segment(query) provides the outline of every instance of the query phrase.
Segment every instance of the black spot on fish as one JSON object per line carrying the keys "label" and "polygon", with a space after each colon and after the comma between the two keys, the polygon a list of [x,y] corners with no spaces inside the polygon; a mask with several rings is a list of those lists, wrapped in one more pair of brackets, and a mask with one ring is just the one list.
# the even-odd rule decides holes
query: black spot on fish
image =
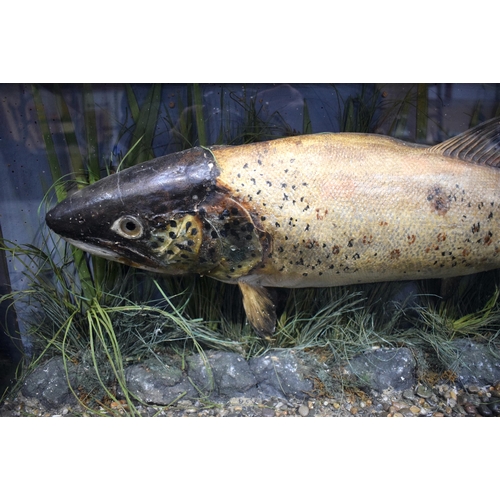
{"label": "black spot on fish", "polygon": [[218,238],[218,235],[216,231],[214,230],[212,230],[211,233],[211,237],[214,239]]}
{"label": "black spot on fish", "polygon": [[169,231],[169,237],[172,239],[176,239],[176,235],[175,233],[171,231],[170,233]]}
{"label": "black spot on fish", "polygon": [[187,251],[192,253],[192,249],[187,246],[183,244],[176,243],[175,246],[179,248],[180,250]]}
{"label": "black spot on fish", "polygon": [[176,228],[177,226],[177,222],[174,220],[170,220],[168,224],[171,226],[169,227]]}
{"label": "black spot on fish", "polygon": [[445,215],[450,208],[450,197],[446,195],[440,186],[433,186],[429,191],[427,195],[427,201],[429,201],[432,209],[434,211],[439,215]]}
{"label": "black spot on fish", "polygon": [[280,226],[281,225],[277,222],[276,221],[275,225],[278,229]]}
{"label": "black spot on fish", "polygon": [[266,181],[266,185],[267,183],[269,187],[270,186],[271,188],[272,184],[270,181]]}
{"label": "black spot on fish", "polygon": [[186,224],[186,230],[187,230],[192,226],[192,222],[188,221]]}
{"label": "black spot on fish", "polygon": [[245,238],[247,240],[251,240],[252,238],[252,236],[250,235],[246,235]]}
{"label": "black spot on fish", "polygon": [[152,242],[150,246],[151,246],[152,249],[155,249],[159,247],[159,244],[156,242]]}
{"label": "black spot on fish", "polygon": [[239,212],[237,208],[233,207],[232,209],[231,207],[231,214],[234,215],[238,215]]}
{"label": "black spot on fish", "polygon": [[309,231],[310,226],[311,225],[307,224],[305,230],[305,231]]}
{"label": "black spot on fish", "polygon": [[198,233],[198,229],[197,228],[193,228],[191,231],[191,235],[194,236]]}

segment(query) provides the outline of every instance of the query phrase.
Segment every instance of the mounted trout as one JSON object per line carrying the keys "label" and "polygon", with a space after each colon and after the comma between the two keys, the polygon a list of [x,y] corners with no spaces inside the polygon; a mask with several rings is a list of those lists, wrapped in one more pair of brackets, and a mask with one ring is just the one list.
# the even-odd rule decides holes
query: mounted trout
{"label": "mounted trout", "polygon": [[274,305],[265,287],[321,287],[359,283],[458,276],[500,268],[500,119],[496,118],[434,147],[424,147],[377,135],[345,133],[328,133],[293,137],[248,145],[195,148],[149,161],[108,177],[71,195],[47,214],[46,220],[49,227],[72,244],[90,253],[152,271],[170,274],[197,273],[240,286],[247,317],[257,332],[265,336],[274,332],[276,317]]}

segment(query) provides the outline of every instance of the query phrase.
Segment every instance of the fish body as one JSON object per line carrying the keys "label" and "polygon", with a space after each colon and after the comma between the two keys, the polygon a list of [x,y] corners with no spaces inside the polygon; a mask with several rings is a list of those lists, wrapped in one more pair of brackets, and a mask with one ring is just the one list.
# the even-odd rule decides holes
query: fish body
{"label": "fish body", "polygon": [[146,162],[104,179],[72,195],[47,214],[47,225],[73,244],[91,252],[138,267],[169,274],[196,273],[241,286],[246,314],[253,326],[261,334],[273,333],[276,320],[273,303],[265,287],[321,287],[361,283],[460,276],[500,267],[500,121],[498,117],[437,146],[425,147],[374,134],[332,133],[305,135],[241,146],[215,146],[211,148],[196,148]]}

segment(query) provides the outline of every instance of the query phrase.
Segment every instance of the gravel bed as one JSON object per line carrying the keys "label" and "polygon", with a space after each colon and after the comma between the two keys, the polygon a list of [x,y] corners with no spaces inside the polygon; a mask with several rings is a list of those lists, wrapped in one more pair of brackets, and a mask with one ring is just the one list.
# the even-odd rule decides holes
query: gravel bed
{"label": "gravel bed", "polygon": [[[500,381],[493,386],[481,387],[475,386],[459,389],[454,385],[446,383],[440,383],[432,387],[419,384],[415,387],[404,391],[395,391],[390,389],[380,392],[374,391],[364,392],[360,390],[336,394],[329,397],[309,397],[302,399],[290,398],[286,399],[274,397],[266,399],[256,398],[234,397],[225,402],[204,402],[200,400],[184,399],[168,407],[146,406],[140,405],[136,406],[141,416],[178,417],[364,417],[489,417],[500,416]],[[19,395],[16,399],[6,401],[0,410],[0,416],[40,416],[45,417],[117,415],[124,415],[127,408],[125,400],[110,403],[109,409],[102,407],[92,413],[79,404],[65,405],[50,410],[41,405],[39,400]]]}
{"label": "gravel bed", "polygon": [[[124,369],[127,387],[134,400],[135,413],[142,416],[211,417],[241,416],[256,417],[320,417],[324,416],[359,417],[377,416],[386,417],[444,416],[461,417],[494,417],[500,415],[500,359],[498,346],[461,340],[455,344],[460,361],[441,373],[423,372],[414,353],[408,348],[380,348],[357,356],[347,363],[332,363],[324,351],[305,352],[293,349],[273,350],[262,356],[247,360],[235,353],[212,351],[189,356],[184,360],[166,354],[131,364]],[[92,377],[91,366],[69,364],[67,373],[62,358],[53,358],[38,367],[26,377],[18,394],[5,400],[0,409],[0,416],[78,416],[123,415],[134,412],[127,405],[127,398],[113,380],[109,379],[109,388],[116,398],[110,399]],[[102,405],[91,404],[89,394]],[[87,400],[88,407],[81,404]],[[73,391],[78,392],[79,401]]]}

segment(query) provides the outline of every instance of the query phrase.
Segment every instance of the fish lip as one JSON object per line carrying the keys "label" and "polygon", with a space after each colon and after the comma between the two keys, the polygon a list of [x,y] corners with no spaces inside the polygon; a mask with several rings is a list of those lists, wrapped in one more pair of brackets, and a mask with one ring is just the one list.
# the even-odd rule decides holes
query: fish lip
{"label": "fish lip", "polygon": [[[130,247],[123,250],[132,255],[127,255],[123,252],[114,251],[111,247],[116,247],[116,244],[98,238],[88,239],[85,241],[78,240],[68,237],[63,237],[63,239],[72,245],[80,249],[93,255],[125,264],[129,266],[143,269],[158,273],[161,272],[161,266],[153,259],[136,251]],[[119,246],[120,251],[123,247]]]}

